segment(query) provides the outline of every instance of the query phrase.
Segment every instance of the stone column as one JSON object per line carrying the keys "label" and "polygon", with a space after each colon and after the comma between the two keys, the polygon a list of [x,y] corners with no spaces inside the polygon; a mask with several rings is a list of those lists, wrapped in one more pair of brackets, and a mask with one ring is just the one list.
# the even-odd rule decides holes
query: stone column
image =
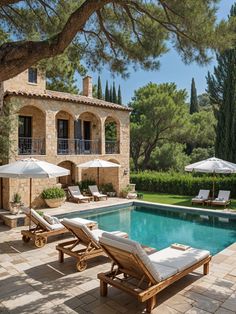
{"label": "stone column", "polygon": [[45,135],[46,153],[47,156],[50,157],[57,155],[57,135],[56,120],[56,116],[55,112],[52,111],[47,109],[45,117],[46,121],[45,125],[46,129]]}
{"label": "stone column", "polygon": [[103,119],[101,119],[101,133],[100,137],[101,141],[101,154],[104,155],[106,154],[105,149],[105,120]]}

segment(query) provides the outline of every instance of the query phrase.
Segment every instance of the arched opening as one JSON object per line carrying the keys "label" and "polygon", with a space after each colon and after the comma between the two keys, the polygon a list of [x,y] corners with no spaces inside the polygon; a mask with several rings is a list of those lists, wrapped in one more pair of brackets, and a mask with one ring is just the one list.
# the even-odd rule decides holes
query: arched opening
{"label": "arched opening", "polygon": [[65,111],[59,111],[56,115],[56,120],[55,118],[57,133],[57,153],[60,155],[71,155],[75,154],[74,132],[74,120],[73,116],[69,113]]}
{"label": "arched opening", "polygon": [[76,165],[72,162],[67,160],[59,163],[58,166],[65,168],[69,170],[70,170],[70,174],[68,176],[60,177],[58,178],[58,182],[61,183],[62,187],[66,187],[72,185],[74,185],[77,181],[77,170],[78,172]]}
{"label": "arched opening", "polygon": [[80,154],[100,154],[101,152],[101,122],[99,117],[98,117],[94,114],[90,112],[83,112],[79,117],[79,118],[76,122],[76,132],[75,132]]}
{"label": "arched opening", "polygon": [[120,125],[119,121],[118,121],[112,117],[107,117],[105,121],[105,150],[106,154],[119,154],[120,152]]}
{"label": "arched opening", "polygon": [[43,155],[46,153],[45,148],[45,138],[46,132],[45,115],[43,111],[38,108],[34,106],[23,106],[18,112],[19,119],[18,130],[18,155]]}

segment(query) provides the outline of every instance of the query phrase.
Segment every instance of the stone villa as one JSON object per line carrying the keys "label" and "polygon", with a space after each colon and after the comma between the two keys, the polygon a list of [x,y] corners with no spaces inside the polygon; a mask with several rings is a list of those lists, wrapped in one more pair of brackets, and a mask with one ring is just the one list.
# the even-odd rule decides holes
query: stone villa
{"label": "stone villa", "polygon": [[[50,162],[71,170],[69,176],[56,179],[33,179],[33,207],[39,207],[43,204],[39,194],[45,188],[60,183],[65,186],[87,179],[96,179],[96,169],[82,169],[76,166],[84,162],[98,158],[120,164],[120,168],[100,169],[100,184],[111,182],[118,194],[129,182],[129,121],[130,111],[127,107],[93,98],[92,93],[92,79],[88,76],[83,79],[83,95],[77,95],[61,92],[46,90],[46,77],[36,69],[32,68],[23,72],[16,77],[4,82],[4,103],[11,102],[16,103],[18,116],[18,127],[12,132],[14,149],[15,153],[10,157],[9,162],[22,158],[32,157]],[[22,200],[25,204],[29,204],[29,179],[2,179],[1,197],[1,208],[8,208],[13,195],[17,192],[22,196]],[[107,124],[112,124],[115,129],[115,138],[111,139],[107,138],[106,131]]]}

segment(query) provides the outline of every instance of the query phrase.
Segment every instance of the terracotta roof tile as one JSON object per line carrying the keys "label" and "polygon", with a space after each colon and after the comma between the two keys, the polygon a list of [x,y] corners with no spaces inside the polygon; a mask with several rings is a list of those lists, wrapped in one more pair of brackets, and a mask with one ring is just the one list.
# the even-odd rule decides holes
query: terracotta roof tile
{"label": "terracotta roof tile", "polygon": [[120,105],[102,100],[94,98],[92,98],[84,96],[61,92],[56,91],[46,90],[45,93],[40,93],[24,91],[5,91],[5,96],[11,95],[14,96],[19,96],[32,97],[57,100],[62,101],[66,101],[78,103],[82,103],[87,104],[93,106],[99,106],[101,107],[114,109],[128,111],[132,111],[132,109],[127,107],[127,106]]}

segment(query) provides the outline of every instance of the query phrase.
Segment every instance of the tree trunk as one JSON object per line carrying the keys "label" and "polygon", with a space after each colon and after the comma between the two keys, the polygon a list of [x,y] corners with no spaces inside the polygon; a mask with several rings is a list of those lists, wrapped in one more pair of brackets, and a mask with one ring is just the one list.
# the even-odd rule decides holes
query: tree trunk
{"label": "tree trunk", "polygon": [[64,52],[64,51],[72,41],[78,32],[81,32],[84,26],[92,14],[93,14],[98,10],[104,7],[106,4],[115,2],[115,0],[87,0],[69,17],[62,31],[53,37],[42,41],[21,41],[4,43],[0,47],[0,82],[4,81],[13,77],[22,72],[43,59],[55,56]]}

